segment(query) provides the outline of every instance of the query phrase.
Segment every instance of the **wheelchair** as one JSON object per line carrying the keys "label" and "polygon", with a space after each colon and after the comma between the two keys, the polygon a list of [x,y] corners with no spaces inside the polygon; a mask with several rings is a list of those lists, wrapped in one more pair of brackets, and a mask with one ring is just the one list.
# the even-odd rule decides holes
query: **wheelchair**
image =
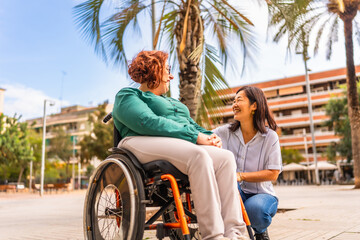
{"label": "wheelchair", "polygon": [[[196,216],[196,211],[192,200],[188,177],[167,161],[159,160],[143,164],[128,150],[117,147],[121,139],[120,135],[114,125],[114,147],[109,149],[111,153],[96,169],[90,179],[84,204],[83,222],[85,239],[96,240],[141,240],[145,230],[156,230],[156,237],[161,240],[167,236],[172,240],[180,240],[201,239]],[[248,217],[242,203],[243,215],[251,240],[253,238]],[[152,216],[148,216],[146,221],[146,207],[156,207],[157,211]],[[104,124],[112,118],[111,112],[103,120]]]}

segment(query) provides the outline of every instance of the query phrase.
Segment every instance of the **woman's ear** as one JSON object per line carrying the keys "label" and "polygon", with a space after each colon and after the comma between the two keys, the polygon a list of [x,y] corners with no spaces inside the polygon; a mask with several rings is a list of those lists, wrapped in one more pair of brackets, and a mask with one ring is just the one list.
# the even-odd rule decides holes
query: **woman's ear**
{"label": "woman's ear", "polygon": [[256,111],[257,109],[257,102],[254,102],[250,107],[252,111]]}

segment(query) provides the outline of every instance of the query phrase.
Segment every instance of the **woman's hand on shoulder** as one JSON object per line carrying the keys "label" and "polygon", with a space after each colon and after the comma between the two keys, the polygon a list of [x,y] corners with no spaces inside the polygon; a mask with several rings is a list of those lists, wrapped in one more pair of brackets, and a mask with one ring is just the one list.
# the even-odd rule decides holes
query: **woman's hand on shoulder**
{"label": "woman's hand on shoulder", "polygon": [[215,146],[221,148],[222,148],[222,143],[221,138],[216,135],[217,134],[208,135],[201,133],[199,133],[197,140],[197,144],[202,145],[210,145]]}

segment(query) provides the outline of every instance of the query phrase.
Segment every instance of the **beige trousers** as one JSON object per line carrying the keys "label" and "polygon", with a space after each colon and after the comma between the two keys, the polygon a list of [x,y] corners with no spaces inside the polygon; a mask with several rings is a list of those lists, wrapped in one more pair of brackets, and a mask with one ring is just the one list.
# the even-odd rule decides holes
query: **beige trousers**
{"label": "beige trousers", "polygon": [[243,221],[239,196],[236,179],[236,164],[232,152],[212,146],[197,145],[187,141],[175,138],[161,137],[136,136],[124,138],[118,145],[129,150],[138,158],[140,162],[145,163],[156,160],[164,160],[168,161],[189,177],[190,184],[202,239],[206,240],[211,239],[217,240],[225,237],[233,239],[242,239],[242,236],[247,235],[245,223]]}

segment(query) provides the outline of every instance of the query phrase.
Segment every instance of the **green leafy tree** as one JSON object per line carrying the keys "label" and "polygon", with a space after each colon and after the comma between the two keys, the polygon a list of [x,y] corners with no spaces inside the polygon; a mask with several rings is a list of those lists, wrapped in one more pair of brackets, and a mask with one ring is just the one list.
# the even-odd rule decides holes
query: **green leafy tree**
{"label": "green leafy tree", "polygon": [[[207,112],[212,112],[221,101],[210,101],[211,97],[216,96],[218,90],[228,86],[222,74],[217,68],[220,64],[219,56],[226,67],[229,58],[234,51],[228,39],[232,38],[236,45],[241,47],[244,68],[246,60],[251,59],[252,50],[256,49],[253,36],[250,30],[252,23],[238,8],[227,0],[179,0],[173,1],[161,0],[156,2],[156,6],[162,11],[158,16],[151,16],[157,18],[156,32],[153,41],[154,48],[160,46],[169,52],[173,60],[177,59],[179,64],[180,94],[180,100],[189,108],[191,117],[198,120],[203,118],[196,118],[201,96],[206,109],[200,108],[203,112],[202,116],[207,116]],[[130,30],[140,33],[139,16],[147,17],[146,12],[154,5],[148,0],[107,1],[101,0],[87,0],[75,7],[76,24],[80,27],[83,36],[94,45],[96,53],[100,55],[104,61],[119,64],[125,69],[127,68],[127,57],[125,53],[124,42],[125,33]],[[103,7],[106,3],[113,3],[115,14],[108,16],[104,15]],[[209,38],[205,38],[205,32],[209,32]],[[214,44],[218,45],[219,52],[215,49]],[[234,69],[239,69],[239,66],[234,66]],[[204,87],[205,91],[200,91]]]}
{"label": "green leafy tree", "polygon": [[355,30],[355,35],[360,44],[360,28],[356,16],[360,8],[360,0],[296,0],[292,1],[278,0],[271,0],[269,4],[269,8],[272,14],[270,24],[277,27],[277,31],[273,40],[277,41],[287,35],[289,48],[294,47],[296,51],[302,51],[305,62],[307,59],[307,49],[310,35],[315,34],[314,55],[318,52],[322,36],[327,32],[327,59],[331,58],[333,44],[338,41],[338,35],[341,22],[343,23],[343,31],[345,42],[347,91],[348,113],[351,131],[352,152],[354,164],[355,188],[360,188],[360,117],[359,98],[356,89],[356,77],[354,61],[354,52],[353,41],[354,35],[353,30]]}
{"label": "green leafy tree", "polygon": [[52,184],[60,182],[67,182],[68,175],[67,174],[66,165],[62,162],[58,160],[54,160],[56,161],[48,161],[46,162],[45,171],[45,176],[44,180],[45,184]]}
{"label": "green leafy tree", "polygon": [[31,149],[31,145],[28,136],[29,132],[28,130],[27,123],[20,122],[20,117],[15,116],[13,117],[7,117],[2,114],[0,116],[0,163],[3,168],[2,172],[4,179],[7,179],[9,172],[17,172],[18,176],[17,181],[21,182],[24,171],[28,168],[30,161],[34,159],[33,154]]}
{"label": "green leafy tree", "polygon": [[94,169],[95,171],[95,167],[92,165],[88,165],[86,169],[86,175],[90,180],[91,174],[92,176]]}
{"label": "green leafy tree", "polygon": [[73,143],[72,143],[70,135],[65,132],[61,127],[57,127],[54,131],[54,138],[50,139],[50,143],[48,152],[48,156],[52,158],[57,158],[65,162],[66,164],[66,176],[69,176],[69,167],[70,157],[72,156],[73,148]]}
{"label": "green leafy tree", "polygon": [[298,163],[302,161],[304,158],[297,149],[288,149],[282,148],[281,151],[282,160],[284,164],[294,163]]}
{"label": "green leafy tree", "polygon": [[98,106],[97,110],[93,114],[89,115],[89,121],[93,128],[90,134],[85,136],[80,142],[81,150],[80,156],[81,160],[85,162],[91,160],[95,156],[100,159],[105,159],[109,154],[108,149],[113,146],[113,122],[111,119],[106,125],[102,121],[107,114],[105,110],[107,104],[105,103]]}
{"label": "green leafy tree", "polygon": [[30,128],[29,130],[29,134],[28,136],[32,151],[34,159],[33,160],[33,175],[36,179],[37,174],[40,178],[41,161],[42,147],[42,132],[38,133],[33,129]]}
{"label": "green leafy tree", "polygon": [[[351,131],[350,122],[348,114],[347,106],[348,102],[346,96],[345,98],[346,92],[346,86],[343,86],[344,91],[344,97],[340,98],[333,98],[327,103],[326,108],[326,115],[331,118],[326,122],[326,126],[328,126],[334,129],[335,135],[342,137],[338,143],[334,143],[328,146],[327,153],[328,159],[335,160],[336,153],[339,153],[341,157],[345,158],[349,162],[352,158],[352,150]],[[360,83],[357,83],[357,88],[360,97]]]}

